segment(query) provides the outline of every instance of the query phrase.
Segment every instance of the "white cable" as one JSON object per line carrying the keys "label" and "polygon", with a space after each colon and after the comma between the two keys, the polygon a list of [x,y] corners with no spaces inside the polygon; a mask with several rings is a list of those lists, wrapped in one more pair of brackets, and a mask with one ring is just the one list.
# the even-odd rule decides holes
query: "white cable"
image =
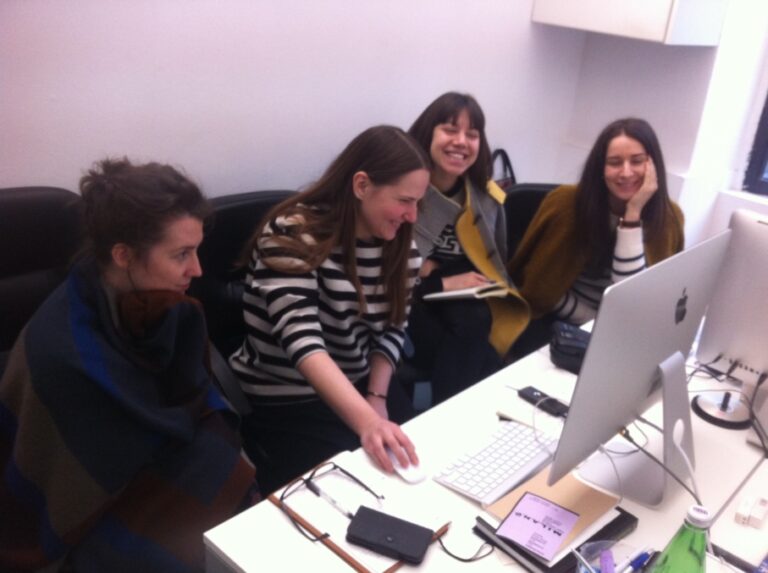
{"label": "white cable", "polygon": [[[542,430],[537,429],[536,424],[536,418],[540,411],[539,405],[551,398],[548,396],[539,399],[534,406],[532,414],[532,426],[534,433],[534,437],[536,441],[541,447],[546,449],[550,454],[554,455],[555,452],[549,450],[548,444],[541,441],[541,436],[547,434]],[[555,448],[558,446],[554,445],[553,447]]]}
{"label": "white cable", "polygon": [[623,485],[618,468],[609,450],[608,450],[601,445],[598,449],[601,453],[607,457],[614,471],[615,476],[617,481],[618,488],[619,498],[617,505],[621,504],[624,498],[624,490]]}

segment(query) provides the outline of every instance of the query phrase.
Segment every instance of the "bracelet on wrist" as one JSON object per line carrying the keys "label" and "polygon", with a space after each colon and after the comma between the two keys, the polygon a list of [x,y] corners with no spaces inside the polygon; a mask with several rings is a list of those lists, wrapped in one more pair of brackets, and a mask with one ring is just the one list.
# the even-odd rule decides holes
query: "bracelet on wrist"
{"label": "bracelet on wrist", "polygon": [[372,391],[368,390],[370,391],[367,391],[367,395],[379,398],[386,400],[387,399],[387,395],[385,394],[379,393]]}
{"label": "bracelet on wrist", "polygon": [[642,220],[640,219],[632,221],[628,221],[623,218],[619,218],[619,222],[618,227],[621,228],[638,228],[642,227]]}

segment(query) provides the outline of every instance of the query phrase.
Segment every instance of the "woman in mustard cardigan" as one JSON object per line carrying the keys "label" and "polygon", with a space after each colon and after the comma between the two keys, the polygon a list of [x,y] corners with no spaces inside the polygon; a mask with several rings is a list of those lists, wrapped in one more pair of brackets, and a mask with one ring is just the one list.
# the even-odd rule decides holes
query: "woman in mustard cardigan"
{"label": "woman in mustard cardigan", "polygon": [[627,118],[614,121],[602,131],[589,154],[579,183],[575,186],[562,186],[552,191],[543,201],[510,264],[510,273],[530,306],[534,318],[545,317],[581,324],[595,318],[605,287],[683,250],[684,245],[683,214],[679,207],[669,198],[663,157],[657,137],[650,125],[643,119]]}
{"label": "woman in mustard cardigan", "polygon": [[[414,228],[417,246],[424,261],[419,274],[421,282],[415,290],[416,299],[410,316],[408,332],[414,344],[416,365],[429,370],[432,382],[434,402],[438,403],[494,372],[501,366],[501,358],[528,323],[530,311],[507,276],[506,225],[503,206],[505,194],[490,178],[490,152],[484,130],[485,119],[481,108],[472,96],[451,92],[441,96],[429,105],[408,131],[429,154],[433,163],[430,175],[430,186],[421,202],[418,220]],[[507,297],[494,299],[424,300],[424,295],[485,285],[495,281],[507,288]]]}

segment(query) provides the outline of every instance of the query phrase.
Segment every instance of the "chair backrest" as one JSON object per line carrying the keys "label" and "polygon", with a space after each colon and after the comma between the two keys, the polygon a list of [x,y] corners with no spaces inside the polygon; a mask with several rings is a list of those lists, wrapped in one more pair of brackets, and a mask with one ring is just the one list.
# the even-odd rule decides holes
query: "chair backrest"
{"label": "chair backrest", "polygon": [[507,235],[508,257],[512,258],[539,206],[546,195],[561,184],[543,183],[517,183],[508,188],[505,204],[505,212],[507,227]]}
{"label": "chair backrest", "polygon": [[41,303],[65,279],[69,265],[80,246],[82,237],[81,200],[79,195],[64,189],[52,187],[19,187],[0,189],[0,279],[0,361],[4,359],[23,327]]}
{"label": "chair backrest", "polygon": [[261,220],[271,207],[296,193],[288,190],[272,190],[243,193],[212,198],[214,216],[211,225],[206,231],[205,238],[199,249],[199,256],[204,276],[193,280],[189,293],[201,301],[204,307],[211,340],[224,356],[228,355],[242,342],[245,331],[242,311],[243,279],[245,275],[245,268],[237,264],[246,244]]}

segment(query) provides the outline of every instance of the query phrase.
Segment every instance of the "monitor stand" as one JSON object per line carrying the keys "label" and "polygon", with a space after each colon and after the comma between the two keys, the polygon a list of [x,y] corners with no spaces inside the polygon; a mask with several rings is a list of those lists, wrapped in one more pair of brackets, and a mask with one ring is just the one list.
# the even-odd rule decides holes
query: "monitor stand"
{"label": "monitor stand", "polygon": [[[661,467],[623,438],[618,437],[604,446],[610,452],[616,469],[608,458],[608,454],[597,452],[577,472],[584,479],[601,488],[648,506],[656,506],[661,503],[669,477]],[[686,463],[675,444],[679,442],[693,466],[694,460],[692,430],[688,399],[685,361],[681,353],[677,351],[657,366],[662,389],[663,411],[663,440],[650,440],[644,448],[649,450],[679,477],[684,480],[689,476]],[[643,446],[644,438],[636,430],[632,437]],[[617,470],[621,481],[617,480]],[[625,452],[617,455],[612,452]]]}
{"label": "monitor stand", "polygon": [[700,417],[708,422],[723,428],[739,430],[749,428],[752,424],[751,415],[748,404],[752,399],[754,388],[749,388],[742,384],[743,391],[734,386],[732,390],[724,390],[694,397],[691,403],[693,411]]}

